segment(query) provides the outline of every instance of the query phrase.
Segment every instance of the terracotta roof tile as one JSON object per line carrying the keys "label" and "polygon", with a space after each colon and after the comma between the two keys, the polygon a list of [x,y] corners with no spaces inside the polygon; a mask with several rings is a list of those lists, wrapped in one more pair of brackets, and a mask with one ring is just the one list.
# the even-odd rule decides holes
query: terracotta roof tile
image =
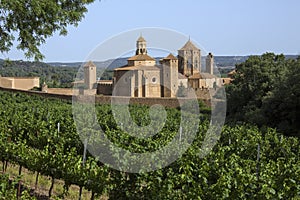
{"label": "terracotta roof tile", "polygon": [[115,71],[123,71],[138,70],[159,70],[161,69],[157,66],[142,66],[144,65],[138,66],[126,66],[128,65],[121,67],[120,68],[116,68]]}
{"label": "terracotta roof tile", "polygon": [[207,79],[213,78],[217,78],[218,77],[213,74],[207,73],[201,73],[202,78]]}
{"label": "terracotta roof tile", "polygon": [[166,57],[165,56],[164,60],[177,60],[177,58],[171,53]]}
{"label": "terracotta roof tile", "polygon": [[206,79],[217,78],[215,75],[207,73],[197,73],[189,77],[187,78],[189,79]]}
{"label": "terracotta roof tile", "polygon": [[128,59],[130,61],[144,61],[148,60],[155,61],[155,59],[151,57],[146,54],[138,54],[140,55],[136,55]]}

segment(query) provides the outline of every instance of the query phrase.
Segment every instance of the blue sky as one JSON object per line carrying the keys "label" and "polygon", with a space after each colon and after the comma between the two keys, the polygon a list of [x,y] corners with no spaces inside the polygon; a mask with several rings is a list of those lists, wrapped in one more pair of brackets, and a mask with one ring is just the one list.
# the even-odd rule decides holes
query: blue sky
{"label": "blue sky", "polygon": [[[216,55],[240,55],[261,54],[265,52],[271,52],[289,54],[300,54],[300,0],[253,0],[249,1],[233,0],[150,0],[96,0],[94,3],[88,6],[89,10],[84,19],[80,22],[78,27],[68,27],[68,36],[58,36],[57,34],[47,40],[47,43],[41,47],[41,51],[46,57],[44,61],[48,62],[57,61],[71,62],[76,61],[83,61],[92,50],[107,39],[122,32],[138,28],[147,27],[157,27],[171,29],[190,37],[208,51],[212,52]],[[0,55],[1,58],[20,59],[25,60],[23,53],[14,49],[7,53]],[[132,43],[134,49],[135,41],[127,41]],[[179,47],[183,45],[178,43]]]}

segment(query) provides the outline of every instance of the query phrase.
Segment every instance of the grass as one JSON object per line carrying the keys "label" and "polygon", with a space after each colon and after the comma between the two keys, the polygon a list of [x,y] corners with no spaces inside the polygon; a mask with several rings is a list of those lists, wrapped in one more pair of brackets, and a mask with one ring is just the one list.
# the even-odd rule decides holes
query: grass
{"label": "grass", "polygon": [[[49,187],[50,189],[51,183],[51,178],[40,174],[39,176],[37,188],[35,190],[36,173],[28,170],[22,167],[22,171],[21,175],[22,184],[30,189],[33,189],[35,193],[41,196],[44,196],[44,197],[40,199],[45,199],[46,195],[48,198]],[[55,180],[55,182],[54,187],[52,191],[52,195],[51,199],[61,199],[64,189],[63,190],[64,182],[65,181],[59,180]],[[71,200],[78,199],[79,197],[79,187],[75,185],[71,185],[69,189],[69,194],[65,195],[63,199],[67,200]],[[19,172],[19,167],[18,165],[10,164],[9,162],[7,169],[5,173],[10,175],[10,178],[14,178],[18,176]],[[88,200],[92,197],[91,196],[92,193],[84,189],[83,188],[82,195],[82,200]],[[107,199],[109,199],[103,196],[97,199],[103,200]],[[2,162],[0,162],[1,170],[2,172]]]}

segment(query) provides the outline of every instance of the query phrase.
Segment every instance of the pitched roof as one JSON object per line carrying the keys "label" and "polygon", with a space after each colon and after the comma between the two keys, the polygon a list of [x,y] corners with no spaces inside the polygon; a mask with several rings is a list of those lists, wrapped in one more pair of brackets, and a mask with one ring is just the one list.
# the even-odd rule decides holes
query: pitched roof
{"label": "pitched roof", "polygon": [[155,59],[151,57],[146,54],[138,54],[140,55],[136,55],[128,59],[130,61],[147,61],[145,60],[155,61]]}
{"label": "pitched roof", "polygon": [[140,36],[137,41],[142,42],[146,42],[146,40],[141,36]]}
{"label": "pitched roof", "polygon": [[180,50],[199,50],[199,48],[197,48],[189,39],[186,43]]}
{"label": "pitched roof", "polygon": [[87,61],[89,62],[85,63],[84,67],[96,67],[96,65],[91,61]]}
{"label": "pitched roof", "polygon": [[208,73],[201,73],[202,78],[205,79],[218,78],[216,75]]}
{"label": "pitched roof", "polygon": [[208,79],[217,78],[215,75],[207,73],[196,73],[191,76],[187,78],[189,79]]}
{"label": "pitched roof", "polygon": [[166,57],[165,56],[164,60],[177,60],[177,58],[171,53]]}
{"label": "pitched roof", "polygon": [[116,71],[124,71],[139,70],[159,70],[161,69],[157,66],[142,66],[144,65],[136,66],[130,66],[126,65],[124,66],[119,68],[113,69]]}

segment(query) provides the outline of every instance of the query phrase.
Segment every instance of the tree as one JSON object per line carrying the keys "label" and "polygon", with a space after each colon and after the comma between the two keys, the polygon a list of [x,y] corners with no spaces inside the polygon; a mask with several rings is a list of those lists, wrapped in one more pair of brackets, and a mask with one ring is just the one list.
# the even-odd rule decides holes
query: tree
{"label": "tree", "polygon": [[265,123],[261,118],[259,111],[262,105],[263,97],[267,96],[267,93],[274,89],[274,84],[277,82],[281,82],[284,72],[286,69],[286,63],[284,55],[276,55],[273,53],[266,53],[261,56],[251,56],[244,62],[236,66],[236,72],[237,72],[234,76],[234,81],[229,85],[227,89],[228,111],[230,116],[237,119],[244,121],[248,121],[256,123]]}
{"label": "tree", "polygon": [[241,121],[253,123],[261,127],[266,126],[274,127],[288,135],[294,135],[299,136],[300,122],[298,118],[300,114],[299,110],[300,106],[300,57],[297,59],[287,59],[282,55],[276,55],[272,53],[267,53],[260,56],[251,56],[243,63],[236,66],[236,70],[237,72],[234,77],[234,81],[227,88],[227,94],[228,116],[227,120],[232,121]]}
{"label": "tree", "polygon": [[[40,60],[44,58],[38,47],[44,43],[46,39],[58,31],[60,35],[66,35],[67,33],[66,27],[69,25],[73,25],[77,26],[79,21],[81,21],[87,11],[86,6],[95,0],[0,0],[0,52],[6,52],[10,50],[15,40],[16,38],[18,43],[17,48],[25,52],[25,56],[28,58],[33,58],[36,60]],[[17,34],[17,38],[13,36]]]}
{"label": "tree", "polygon": [[270,126],[277,127],[281,131],[289,134],[290,135],[300,136],[300,101],[300,57],[296,60],[289,60],[288,62],[286,74],[282,82],[277,82],[274,90],[267,95],[263,102],[262,109],[262,114],[267,117],[267,122]]}

